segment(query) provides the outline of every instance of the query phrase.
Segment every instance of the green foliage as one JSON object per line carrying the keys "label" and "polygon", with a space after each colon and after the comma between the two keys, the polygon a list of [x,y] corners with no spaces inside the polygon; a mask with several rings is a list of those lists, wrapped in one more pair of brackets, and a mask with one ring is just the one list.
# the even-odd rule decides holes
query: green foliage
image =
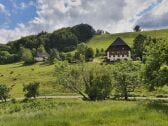
{"label": "green foliage", "polygon": [[1,45],[0,43],[0,51],[6,51],[10,52],[11,51],[11,47],[7,45]]}
{"label": "green foliage", "polygon": [[82,81],[82,75],[81,77],[82,67],[80,66],[72,66],[70,65],[66,62],[57,62],[56,66],[55,64],[56,68],[56,72],[55,70],[56,74],[55,72],[57,78],[57,82],[62,85],[66,88],[70,89],[72,91],[81,95],[85,98],[87,98],[87,96],[83,93],[82,89],[84,88],[84,85]]}
{"label": "green foliage", "polygon": [[50,52],[49,62],[50,64],[54,64],[54,62],[61,59],[60,56],[60,54],[58,50],[56,49],[51,49]]}
{"label": "green foliage", "polygon": [[26,85],[22,85],[24,86],[23,90],[25,93],[25,97],[27,98],[31,98],[32,97],[37,98],[35,97],[39,95],[39,89],[40,83],[38,82],[30,82],[30,83]]}
{"label": "green foliage", "polygon": [[146,38],[146,37],[140,34],[134,39],[132,51],[132,55],[133,59],[141,58],[140,59],[142,62],[143,58],[144,50],[144,46]]}
{"label": "green foliage", "polygon": [[38,52],[42,53],[46,53],[46,51],[44,47],[44,45],[40,45],[37,49]]}
{"label": "green foliage", "polygon": [[96,49],[96,53],[95,55],[96,57],[100,56],[100,51],[97,47]]}
{"label": "green foliage", "polygon": [[166,66],[164,66],[160,68],[158,72],[157,78],[156,79],[159,85],[156,86],[161,86],[168,85],[168,67]]}
{"label": "green foliage", "polygon": [[154,87],[162,86],[166,84],[167,84],[167,77],[166,72],[167,74],[167,68],[162,69],[162,66],[166,64],[167,66],[168,62],[167,63],[168,55],[168,41],[166,41],[162,39],[155,39],[155,41],[150,42],[146,47],[146,58],[145,56],[146,62],[144,72],[144,78],[145,82],[149,87],[150,90],[154,90]]}
{"label": "green foliage", "polygon": [[79,54],[85,55],[86,51],[88,47],[85,43],[81,43],[77,45],[77,52],[79,52]]}
{"label": "green foliage", "polygon": [[77,51],[76,51],[74,56],[75,60],[82,62],[85,61],[92,61],[94,57],[94,50],[93,49],[88,47],[85,43],[81,43],[77,45]]}
{"label": "green foliage", "polygon": [[122,97],[124,97],[125,100],[128,100],[129,93],[134,91],[134,90],[138,85],[139,87],[140,81],[139,76],[140,64],[138,63],[134,63],[130,61],[131,62],[122,62],[115,65],[114,73],[115,83],[116,95]]}
{"label": "green foliage", "polygon": [[34,60],[31,50],[26,48],[23,48],[22,51],[22,60],[23,60],[25,64],[30,64],[34,63]]}
{"label": "green foliage", "polygon": [[[61,52],[67,52],[75,50],[78,43],[85,42],[93,36],[95,32],[94,31],[94,30],[90,25],[86,24],[79,24],[81,25],[77,25],[71,28],[69,27],[60,29],[52,33],[48,33],[43,31],[40,33],[36,35],[32,35],[24,37],[21,38],[21,39],[10,42],[8,44],[4,45],[0,45],[0,52],[3,51],[8,51],[11,55],[15,56],[19,56],[18,60],[16,61],[21,60],[20,50],[23,48],[26,48],[32,50],[33,56],[36,54],[36,50],[40,52],[49,52],[51,48],[52,49],[54,48]],[[3,57],[3,63],[13,63],[16,59],[14,61],[8,58],[9,60],[9,61],[7,60]],[[2,60],[0,60],[1,61],[2,63]],[[4,61],[5,59],[5,62]]]}
{"label": "green foliage", "polygon": [[92,48],[87,48],[86,53],[85,51],[85,55],[86,61],[92,61],[94,57],[94,52]]}
{"label": "green foliage", "polygon": [[73,55],[71,53],[67,53],[66,58],[66,60],[70,63],[74,62],[73,61]]}
{"label": "green foliage", "polygon": [[15,104],[17,101],[15,98],[12,98],[11,101],[11,103]]}
{"label": "green foliage", "polygon": [[141,30],[140,26],[138,25],[136,25],[133,30],[136,32],[140,32]]}
{"label": "green foliage", "polygon": [[74,50],[78,42],[78,39],[74,33],[73,34],[69,28],[63,28],[65,29],[61,29],[52,33],[50,37],[50,41],[47,44],[48,47],[51,48],[55,48],[59,50],[57,51],[61,51],[66,52]]}
{"label": "green foliage", "polygon": [[76,35],[80,43],[81,42],[85,42],[92,37],[93,37],[94,33],[95,35],[95,30],[92,28],[93,27],[87,24],[80,24],[78,25],[77,25],[73,27],[72,28],[73,33]]}
{"label": "green foliage", "polygon": [[[71,90],[74,92],[79,94],[83,96],[84,99],[95,100],[103,100],[107,98],[110,94],[112,89],[111,77],[110,73],[108,76],[106,68],[101,69],[100,67],[96,66],[92,66],[90,67],[83,64],[79,64],[74,66],[67,64],[69,63],[64,62],[60,62],[56,64],[56,72],[57,82],[62,85],[66,88]],[[104,71],[101,70],[105,69],[104,70]]]}
{"label": "green foliage", "polygon": [[96,52],[95,57],[104,56],[105,54],[105,52],[103,48],[100,49],[96,48]]}
{"label": "green foliage", "polygon": [[59,53],[60,57],[61,61],[67,60],[66,59],[66,53],[62,52]]}
{"label": "green foliage", "polygon": [[4,84],[0,84],[0,98],[1,100],[6,102],[6,100],[9,96],[9,91],[10,91],[8,87]]}
{"label": "green foliage", "polygon": [[104,100],[109,97],[110,94],[112,90],[112,86],[111,79],[109,75],[103,75],[99,76],[96,76],[95,79],[92,75],[92,77],[89,78],[91,78],[90,83],[87,84],[86,87],[85,91],[88,96],[90,100]]}
{"label": "green foliage", "polygon": [[17,62],[19,58],[17,57],[19,56],[15,54],[11,54],[7,51],[0,51],[0,64],[4,64]]}

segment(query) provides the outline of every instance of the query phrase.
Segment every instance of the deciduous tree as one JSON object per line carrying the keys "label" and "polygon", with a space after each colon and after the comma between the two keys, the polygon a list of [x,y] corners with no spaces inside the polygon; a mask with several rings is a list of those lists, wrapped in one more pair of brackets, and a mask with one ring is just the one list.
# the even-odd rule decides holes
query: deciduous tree
{"label": "deciduous tree", "polygon": [[124,97],[125,100],[128,100],[129,93],[134,91],[134,90],[140,83],[139,75],[140,65],[136,63],[134,63],[131,61],[129,62],[122,62],[118,64],[116,64],[114,72],[115,83],[116,93],[117,96]]}

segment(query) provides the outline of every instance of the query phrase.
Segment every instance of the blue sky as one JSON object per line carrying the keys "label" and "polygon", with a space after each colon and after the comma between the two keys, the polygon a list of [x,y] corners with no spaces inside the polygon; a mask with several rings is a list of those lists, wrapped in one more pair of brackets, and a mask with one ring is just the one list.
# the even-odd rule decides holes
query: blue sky
{"label": "blue sky", "polygon": [[96,29],[102,29],[108,31],[112,33],[125,32],[130,32],[136,24],[139,24],[143,29],[147,30],[151,29],[168,28],[168,1],[166,0],[0,0],[0,43],[6,43],[13,40],[18,39],[23,36],[32,34],[36,34],[43,31],[51,32],[59,28],[68,26],[72,26],[81,23],[87,23],[91,25]]}
{"label": "blue sky", "polygon": [[0,28],[4,28],[13,29],[19,24],[23,24],[28,23],[31,19],[32,21],[34,17],[37,16],[36,11],[36,5],[35,0],[5,0],[0,0],[0,3],[4,5],[5,7],[5,9],[6,13],[0,13]]}

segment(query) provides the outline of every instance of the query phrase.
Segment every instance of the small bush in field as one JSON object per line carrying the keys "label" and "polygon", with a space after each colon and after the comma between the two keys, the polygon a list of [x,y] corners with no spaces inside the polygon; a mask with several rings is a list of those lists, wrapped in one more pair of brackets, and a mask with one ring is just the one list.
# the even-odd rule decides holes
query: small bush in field
{"label": "small bush in field", "polygon": [[10,89],[4,84],[0,84],[0,100],[1,100],[6,102],[6,100],[9,96],[9,93]]}
{"label": "small bush in field", "polygon": [[29,84],[25,85],[24,86],[23,90],[25,93],[25,97],[28,98],[34,97],[35,99],[39,94],[39,84],[41,83],[37,82],[30,82]]}
{"label": "small bush in field", "polygon": [[14,72],[15,71],[11,71],[10,74],[13,74]]}
{"label": "small bush in field", "polygon": [[11,103],[15,104],[17,102],[15,98],[12,98],[11,101]]}

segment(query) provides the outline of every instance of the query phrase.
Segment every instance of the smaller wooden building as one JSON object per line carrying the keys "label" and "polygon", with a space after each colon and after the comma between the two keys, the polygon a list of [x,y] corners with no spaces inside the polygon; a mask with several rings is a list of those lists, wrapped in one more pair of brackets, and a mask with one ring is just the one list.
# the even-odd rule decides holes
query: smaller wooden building
{"label": "smaller wooden building", "polygon": [[107,61],[111,61],[124,60],[130,60],[131,58],[131,48],[119,37],[107,48],[106,53],[106,57]]}
{"label": "smaller wooden building", "polygon": [[36,57],[34,57],[35,61],[39,61],[37,62],[43,61],[47,61],[49,59],[49,55],[46,51],[45,53],[37,52]]}

